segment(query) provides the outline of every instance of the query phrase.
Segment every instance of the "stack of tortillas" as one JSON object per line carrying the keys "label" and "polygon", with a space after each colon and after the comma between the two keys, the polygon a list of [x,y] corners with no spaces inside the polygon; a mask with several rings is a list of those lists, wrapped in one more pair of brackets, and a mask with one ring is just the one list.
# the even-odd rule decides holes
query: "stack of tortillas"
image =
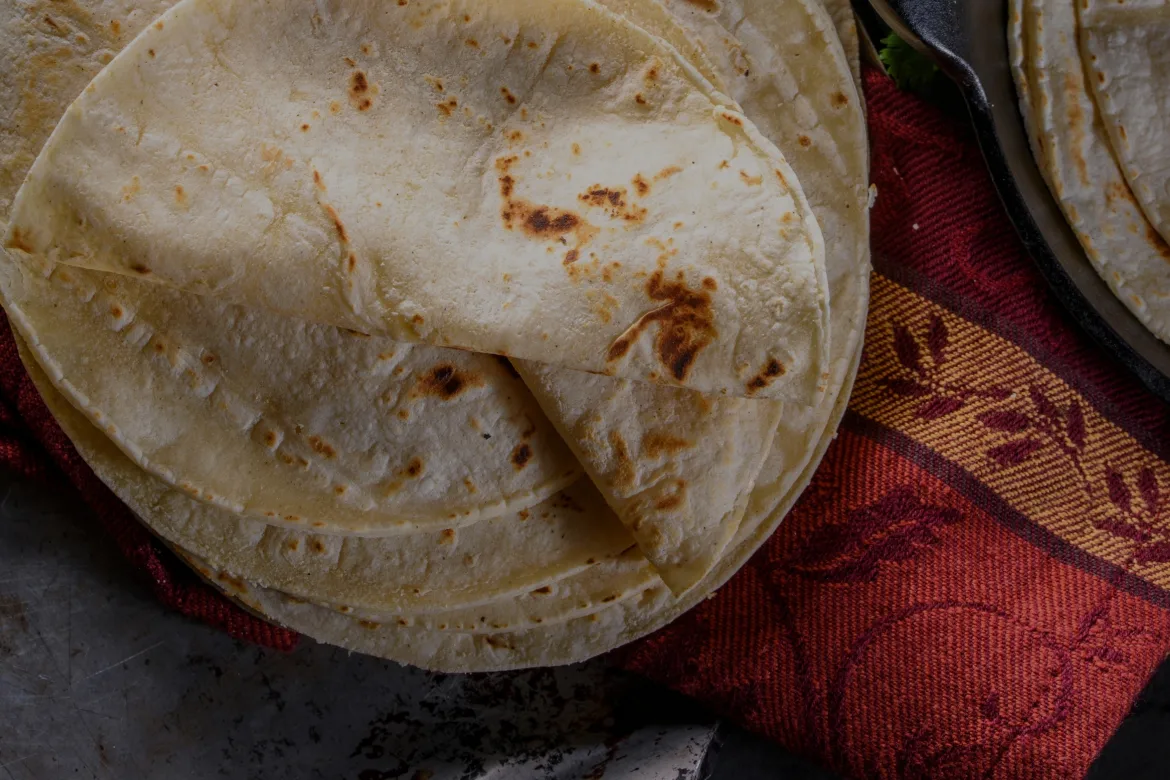
{"label": "stack of tortillas", "polygon": [[20,0],[4,7],[0,214],[8,229],[0,292],[33,379],[81,455],[140,519],[222,590],[269,619],[329,643],[429,668],[468,671],[575,662],[662,627],[724,583],[775,528],[808,482],[839,421],[858,362],[867,302],[869,200],[866,135],[857,79],[858,42],[848,3],[813,0],[181,0]]}
{"label": "stack of tortillas", "polygon": [[1012,65],[1022,112],[1034,154],[1050,188],[1096,270],[1130,311],[1157,337],[1170,343],[1170,157],[1170,0],[1011,0],[1008,31]]}

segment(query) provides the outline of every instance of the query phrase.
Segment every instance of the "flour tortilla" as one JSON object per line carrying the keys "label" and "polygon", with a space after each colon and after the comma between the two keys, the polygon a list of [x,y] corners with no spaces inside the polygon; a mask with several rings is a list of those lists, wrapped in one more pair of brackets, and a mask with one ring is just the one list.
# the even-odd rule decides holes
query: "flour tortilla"
{"label": "flour tortilla", "polygon": [[[810,481],[844,413],[860,356],[860,349],[846,363],[842,385],[830,413],[815,430],[796,431],[810,447],[774,448],[773,457],[792,468],[785,471],[783,497],[761,496],[747,514],[728,551],[701,583],[682,597],[674,597],[663,584],[650,585],[631,598],[619,600],[597,612],[552,626],[494,633],[445,632],[400,626],[395,623],[355,619],[338,612],[243,580],[185,556],[216,587],[259,616],[326,643],[428,669],[453,673],[495,671],[581,662],[659,629],[690,609],[727,581],[770,536]],[[786,459],[795,452],[795,460]]]}
{"label": "flour tortilla", "polygon": [[1170,3],[1166,0],[1130,0],[1123,5],[1117,0],[1079,0],[1079,38],[1084,62],[1102,121],[1129,185],[1150,222],[1165,241],[1170,241]]}
{"label": "flour tortilla", "polygon": [[667,585],[677,594],[683,594],[711,569],[739,525],[751,489],[771,447],[783,404],[739,399],[709,398],[687,390],[613,379],[521,361],[515,363],[527,385],[578,456],[589,475]]}
{"label": "flour tortilla", "polygon": [[[781,405],[728,400],[714,403],[691,394],[519,361],[516,365],[532,391],[656,569],[677,595],[695,584],[712,567],[741,521],[749,490],[756,481],[782,412]],[[865,311],[864,296],[852,287],[865,286],[868,272],[867,154],[862,113],[847,58],[825,9],[814,3],[724,2],[715,13],[681,0],[667,5],[705,53],[720,83],[728,86],[750,120],[778,145],[796,170],[825,233],[833,293],[845,302],[839,312],[834,301],[831,337],[855,345]],[[621,13],[630,3],[610,0],[606,6]],[[740,31],[749,43],[743,43],[729,31]]]}
{"label": "flour tortilla", "polygon": [[[0,255],[0,299],[58,388],[137,462],[172,485],[229,510],[296,527],[360,534],[397,533],[430,525],[445,528],[531,506],[553,495],[580,475],[573,458],[507,365],[485,356],[358,337],[351,333],[232,306],[125,277],[16,261]],[[97,69],[170,3],[85,2],[11,3],[1,11],[0,50],[11,54],[0,66],[0,79],[12,89],[0,95],[14,120],[0,129],[4,175],[22,176],[51,129]],[[16,185],[0,187],[1,222]]]}
{"label": "flour tortilla", "polygon": [[[401,340],[429,342],[725,394],[814,403],[823,389],[828,344],[822,237],[791,170],[771,144],[670,47],[587,0],[413,1],[404,6],[367,0],[260,4],[235,0],[185,0],[152,25],[95,78],[59,124],[17,197],[7,246],[63,263],[128,274],[223,299]],[[775,362],[784,370],[763,388],[752,381]],[[646,243],[672,241],[672,250],[653,252]]]}
{"label": "flour tortilla", "polygon": [[52,413],[96,474],[148,525],[163,538],[226,569],[303,598],[396,614],[417,614],[485,604],[501,596],[524,593],[622,555],[633,543],[589,482],[584,479],[541,504],[515,514],[479,522],[462,529],[376,538],[363,538],[307,533],[243,518],[194,499],[141,470],[54,389],[28,348],[20,341],[24,363]]}
{"label": "flour tortilla", "polygon": [[[432,631],[404,632],[385,626],[365,625],[308,604],[296,604],[277,592],[257,588],[234,593],[262,615],[319,639],[360,651],[430,668],[451,671],[482,671],[575,662],[596,655],[661,627],[695,605],[706,594],[721,586],[770,536],[813,475],[843,415],[860,357],[860,332],[834,341],[834,357],[828,399],[815,415],[789,406],[785,409],[772,449],[751,493],[748,508],[732,540],[713,569],[680,599],[650,588],[638,598],[557,627],[555,631],[539,629],[488,636],[438,636]],[[845,323],[861,324],[868,299],[868,220],[861,225],[861,247],[856,254],[844,251],[829,256],[829,276],[834,279],[832,316],[835,329],[848,334]],[[853,137],[865,154],[864,125],[852,127],[843,122],[834,129],[845,147]],[[844,85],[850,80],[837,76]]]}
{"label": "flour tortilla", "polygon": [[0,5],[0,115],[5,119],[0,124],[0,222],[6,223],[12,200],[37,155],[67,106],[105,65],[152,20],[173,5],[174,0],[10,0]]}
{"label": "flour tortilla", "polygon": [[1086,81],[1078,47],[1074,4],[1055,0],[1025,0],[1022,30],[1016,28],[1017,46],[1028,48],[1024,60],[1033,111],[1034,147],[1040,151],[1040,168],[1093,266],[1115,294],[1146,327],[1164,341],[1170,340],[1170,248],[1146,219],[1112,153],[1104,126]]}
{"label": "flour tortilla", "polygon": [[39,268],[0,256],[0,300],[56,386],[136,462],[174,487],[226,510],[297,528],[367,535],[390,534],[422,529],[439,530],[529,507],[550,497],[581,475],[577,463],[510,366],[490,356],[394,342],[231,305],[130,278],[62,266]]}

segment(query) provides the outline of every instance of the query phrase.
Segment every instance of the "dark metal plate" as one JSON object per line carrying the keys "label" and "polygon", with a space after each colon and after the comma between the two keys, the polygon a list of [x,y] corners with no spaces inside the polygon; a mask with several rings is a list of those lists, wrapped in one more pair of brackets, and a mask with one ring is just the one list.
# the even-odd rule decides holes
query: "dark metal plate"
{"label": "dark metal plate", "polygon": [[963,92],[979,142],[997,189],[1020,236],[1054,292],[1078,323],[1157,395],[1170,402],[1170,346],[1157,339],[1116,298],[1089,263],[1077,239],[1049,191],[1032,156],[1017,101],[1007,46],[1007,0],[869,0],[874,9],[901,37],[930,56]]}

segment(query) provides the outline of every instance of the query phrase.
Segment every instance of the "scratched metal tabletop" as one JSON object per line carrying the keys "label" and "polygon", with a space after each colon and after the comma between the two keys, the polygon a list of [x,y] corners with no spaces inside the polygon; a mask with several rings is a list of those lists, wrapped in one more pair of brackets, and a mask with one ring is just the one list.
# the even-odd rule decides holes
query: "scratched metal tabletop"
{"label": "scratched metal tabletop", "polygon": [[491,675],[435,675],[307,641],[290,655],[254,648],[164,609],[132,574],[81,508],[65,497],[0,477],[0,776],[16,780],[58,778],[337,778],[427,780],[495,778],[634,778],[684,780],[697,777],[715,727],[704,714],[657,691],[647,696],[646,684],[593,663],[564,668]]}

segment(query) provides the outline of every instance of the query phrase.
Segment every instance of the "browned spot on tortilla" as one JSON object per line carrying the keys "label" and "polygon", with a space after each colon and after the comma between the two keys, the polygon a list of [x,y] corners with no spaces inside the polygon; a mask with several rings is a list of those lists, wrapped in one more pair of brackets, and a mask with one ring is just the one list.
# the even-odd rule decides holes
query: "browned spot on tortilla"
{"label": "browned spot on tortilla", "polygon": [[447,544],[453,543],[455,539],[456,533],[453,529],[448,528],[443,530],[440,535],[440,543]]}
{"label": "browned spot on tortilla", "polygon": [[[493,635],[487,635],[485,638],[485,642],[493,648],[502,649],[512,649],[512,646],[510,642],[506,637]],[[535,44],[529,44],[534,47],[535,47]]]}
{"label": "browned spot on tortilla", "polygon": [[313,551],[320,554],[325,552],[325,547],[323,543],[318,539],[312,539],[311,546]]}
{"label": "browned spot on tortilla", "polygon": [[847,97],[843,92],[837,91],[830,96],[832,106],[836,108],[842,108],[850,102]]}
{"label": "browned spot on tortilla", "polygon": [[528,41],[527,43],[527,47],[531,49],[535,49],[538,48],[539,44],[535,41]]}
{"label": "browned spot on tortilla", "polygon": [[308,438],[308,442],[313,451],[322,456],[328,459],[335,458],[337,453],[333,446],[320,437],[315,435]]}
{"label": "browned spot on tortilla", "polygon": [[635,96],[635,102],[639,105],[647,105],[647,101],[641,93],[637,93]]}
{"label": "browned spot on tortilla", "polygon": [[265,444],[270,447],[275,447],[277,444],[277,435],[275,431],[267,431],[265,434]]}
{"label": "browned spot on tortilla", "polygon": [[149,50],[148,48],[148,54],[151,58],[155,58],[156,57],[156,53],[154,49],[150,48]]}
{"label": "browned spot on tortilla", "polygon": [[1127,134],[1124,126],[1119,124],[1118,127],[1118,133],[1123,141],[1128,141]]}
{"label": "browned spot on tortilla", "polygon": [[1152,225],[1146,222],[1146,235],[1148,240],[1158,254],[1166,261],[1170,261],[1170,246]]}
{"label": "browned spot on tortilla", "polygon": [[741,119],[737,116],[730,113],[724,112],[722,115],[723,119],[737,126],[742,127],[743,123]]}
{"label": "browned spot on tortilla", "polygon": [[515,143],[523,140],[524,136],[522,131],[518,130],[514,130],[507,133],[506,136],[509,141]]}
{"label": "browned spot on tortilla", "polygon": [[478,492],[477,488],[473,481],[469,478],[464,478],[463,483],[468,492],[473,494]]}
{"label": "browned spot on tortilla", "polygon": [[566,254],[563,261],[563,265],[570,265],[578,260],[579,254],[577,249],[570,249]]}
{"label": "browned spot on tortilla", "polygon": [[639,173],[633,178],[632,183],[638,195],[643,196],[647,195],[650,191],[650,183]]}
{"label": "browned spot on tortilla", "polygon": [[449,363],[443,363],[433,367],[418,380],[412,393],[414,397],[434,396],[444,400],[450,400],[460,395],[467,389],[483,385],[483,378],[477,374],[461,371]]}
{"label": "browned spot on tortilla", "polygon": [[319,171],[318,172],[315,168],[312,173],[314,183],[318,189],[324,191],[328,190]]}
{"label": "browned spot on tortilla", "polygon": [[750,186],[759,186],[763,180],[761,176],[751,176],[746,171],[740,170],[740,177],[744,182]]}
{"label": "browned spot on tortilla", "polygon": [[575,155],[579,155],[581,150],[579,143],[573,143],[571,147],[572,153]]}
{"label": "browned spot on tortilla", "polygon": [[161,341],[154,341],[154,350],[159,353],[163,353],[166,349],[166,345]]}
{"label": "browned spot on tortilla", "polygon": [[676,492],[659,497],[655,502],[655,508],[662,511],[668,511],[676,509],[684,504],[686,500],[686,482],[683,480],[676,480]]}
{"label": "browned spot on tortilla", "polygon": [[110,312],[113,317],[117,318],[121,318],[124,314],[124,310],[117,304],[115,304],[110,307]]}
{"label": "browned spot on tortilla", "polygon": [[787,188],[789,187],[789,184],[783,173],[779,169],[775,169],[774,172],[782,185]]}
{"label": "browned spot on tortilla", "polygon": [[642,448],[649,457],[657,457],[663,454],[673,454],[695,446],[691,441],[672,435],[666,431],[654,430],[646,434],[642,440]]}
{"label": "browned spot on tortilla", "polygon": [[657,173],[654,178],[656,181],[660,181],[682,172],[682,168],[678,166],[668,166]]}
{"label": "browned spot on tortilla", "polygon": [[809,148],[812,143],[811,139],[805,135],[800,135],[797,140],[800,146],[804,148]]}
{"label": "browned spot on tortilla", "polygon": [[667,281],[663,270],[659,269],[647,280],[646,291],[651,300],[664,301],[662,305],[644,314],[627,329],[610,347],[607,359],[613,361],[622,358],[638,338],[654,322],[660,323],[654,345],[658,358],[676,380],[684,381],[699,352],[716,337],[710,291],[715,288],[714,279],[704,279],[700,291],[688,288],[681,271],[674,281]]}
{"label": "browned spot on tortilla", "polygon": [[58,24],[49,16],[45,15],[42,20],[49,26],[55,30],[59,30],[60,28]]}
{"label": "browned spot on tortilla", "polygon": [[503,210],[502,215],[505,226],[510,230],[518,224],[524,232],[533,238],[551,238],[575,231],[582,223],[581,217],[574,213],[543,205],[532,204],[518,199],[510,199]]}
{"label": "browned spot on tortilla", "polygon": [[124,186],[121,191],[123,197],[123,201],[127,202],[131,201],[141,188],[141,183],[139,177],[136,175],[131,178],[130,183]]}
{"label": "browned spot on tortilla", "polygon": [[416,456],[410,460],[403,472],[406,476],[415,478],[421,475],[424,469],[424,465],[421,459]]}
{"label": "browned spot on tortilla", "polygon": [[530,514],[529,510],[525,509],[526,510],[521,510],[517,513],[519,518],[522,520],[526,520],[529,519]]}
{"label": "browned spot on tortilla", "polygon": [[647,70],[644,77],[647,82],[655,82],[659,76],[658,65],[659,64],[656,60]]}
{"label": "browned spot on tortilla", "polygon": [[336,495],[344,495],[348,489],[346,485],[339,484],[334,486],[333,490]]}
{"label": "browned spot on tortilla", "polygon": [[288,549],[295,551],[299,549],[299,540],[294,538],[289,541],[287,545]]}
{"label": "browned spot on tortilla", "polygon": [[310,129],[310,125],[307,123],[303,123],[300,128],[302,132],[308,132]]}
{"label": "browned spot on tortilla", "polygon": [[369,55],[371,51],[371,48],[369,44],[361,44],[360,48],[361,52],[365,55]]}
{"label": "browned spot on tortilla", "polygon": [[715,13],[719,10],[719,6],[716,0],[687,0],[685,1],[708,13]]}
{"label": "browned spot on tortilla", "polygon": [[425,323],[424,317],[420,314],[416,314],[411,317],[411,323],[415,325],[420,326]]}
{"label": "browned spot on tortilla", "polygon": [[540,595],[547,595],[552,593],[551,587],[546,585],[536,589],[532,591],[533,594]]}
{"label": "browned spot on tortilla", "polygon": [[155,29],[160,30],[164,29],[164,23],[161,19],[154,24]]}
{"label": "browned spot on tortilla", "polygon": [[348,243],[348,236],[345,227],[340,218],[337,212],[332,205],[326,204],[322,206],[331,219],[340,240],[344,243]]}
{"label": "browned spot on tortilla", "polygon": [[121,27],[121,23],[117,20],[112,20],[110,23],[110,27],[113,34],[116,36],[120,35]]}
{"label": "browned spot on tortilla", "polygon": [[5,245],[6,248],[16,249],[31,254],[35,251],[33,247],[29,242],[28,238],[20,228],[13,228],[11,238],[9,238]]}
{"label": "browned spot on tortilla", "polygon": [[600,66],[599,63],[595,62],[588,66],[589,71],[594,74],[598,74],[600,70]]}
{"label": "browned spot on tortilla", "polygon": [[175,195],[176,203],[183,206],[186,202],[186,197],[184,189],[181,185],[176,185],[175,190]]}
{"label": "browned spot on tortilla", "polygon": [[505,356],[496,355],[495,358],[510,377],[514,379],[521,379],[519,374],[509,360]]}
{"label": "browned spot on tortilla", "polygon": [[629,449],[620,432],[611,429],[608,438],[616,463],[615,484],[621,487],[630,487],[634,485],[637,477],[635,467],[629,453]]}
{"label": "browned spot on tortilla", "polygon": [[356,65],[356,61],[352,58],[347,56],[343,59],[349,67],[353,67]]}
{"label": "browned spot on tortilla", "polygon": [[217,579],[222,582],[229,584],[236,588],[240,591],[247,592],[248,589],[246,584],[243,580],[232,575],[226,572],[219,572],[217,575]]}
{"label": "browned spot on tortilla", "polygon": [[436,105],[437,109],[446,117],[449,117],[458,106],[458,101],[454,96],[445,101],[437,104]]}
{"label": "browned spot on tortilla", "polygon": [[622,207],[626,205],[624,188],[606,188],[596,184],[594,187],[579,195],[579,199],[589,205],[603,207],[607,206]]}
{"label": "browned spot on tortilla", "polygon": [[510,104],[515,104],[517,101],[516,97],[514,96],[506,86],[501,86],[500,91],[506,101]]}
{"label": "browned spot on tortilla", "polygon": [[479,45],[477,40],[473,38],[470,38],[465,41],[465,43],[468,47],[477,48]]}
{"label": "browned spot on tortilla", "polygon": [[362,619],[364,620],[359,620],[359,625],[364,628],[371,630],[378,628],[379,624],[375,622]]}
{"label": "browned spot on tortilla", "polygon": [[785,374],[785,369],[782,363],[773,357],[756,376],[747,383],[746,388],[749,396],[765,388],[776,378]]}
{"label": "browned spot on tortilla", "polygon": [[511,461],[514,467],[517,471],[522,470],[526,467],[530,460],[533,453],[530,445],[526,442],[522,442],[513,449],[511,456]]}
{"label": "browned spot on tortilla", "polygon": [[602,603],[609,603],[616,600],[619,596],[615,594],[616,595],[611,595],[607,596],[602,599]]}
{"label": "browned spot on tortilla", "polygon": [[350,253],[347,257],[347,268],[348,272],[352,274],[355,271],[357,259],[355,253]]}
{"label": "browned spot on tortilla", "polygon": [[398,409],[397,415],[399,418],[404,420],[409,419],[409,410],[405,409]]}
{"label": "browned spot on tortilla", "polygon": [[341,109],[341,104],[335,100],[330,103],[329,109],[332,114],[336,114],[340,113]]}

